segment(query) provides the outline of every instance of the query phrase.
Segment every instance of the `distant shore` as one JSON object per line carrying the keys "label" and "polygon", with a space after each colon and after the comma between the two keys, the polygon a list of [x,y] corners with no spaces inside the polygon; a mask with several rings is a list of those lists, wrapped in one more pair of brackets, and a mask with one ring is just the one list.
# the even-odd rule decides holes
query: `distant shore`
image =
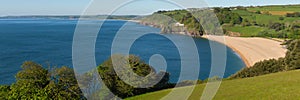
{"label": "distant shore", "polygon": [[287,49],[282,46],[280,42],[273,40],[263,38],[255,37],[248,38],[240,37],[221,36],[205,35],[202,37],[210,40],[214,40],[215,38],[216,37],[223,38],[224,41],[219,41],[226,45],[232,49],[237,53],[239,54],[241,58],[245,63],[247,67],[251,67],[252,66],[256,63],[260,61],[271,59],[277,59],[281,57],[284,57],[287,50]]}

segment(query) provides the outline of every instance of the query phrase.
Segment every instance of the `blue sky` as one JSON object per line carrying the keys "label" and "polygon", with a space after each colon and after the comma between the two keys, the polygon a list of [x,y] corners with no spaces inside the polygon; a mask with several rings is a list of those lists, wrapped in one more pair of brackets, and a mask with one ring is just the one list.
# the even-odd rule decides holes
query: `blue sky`
{"label": "blue sky", "polygon": [[[204,7],[208,6],[213,7],[220,6],[224,7],[225,6],[239,6],[262,5],[295,4],[300,4],[300,0],[172,0],[173,4],[169,2],[166,2],[162,0],[136,0],[128,4],[128,0],[70,0],[1,0],[0,7],[0,16],[15,15],[80,15],[88,8],[88,14],[110,14],[114,11],[116,11],[112,14],[149,14],[155,11],[165,9],[176,9],[183,8],[200,7]],[[119,6],[125,4],[125,6]]]}

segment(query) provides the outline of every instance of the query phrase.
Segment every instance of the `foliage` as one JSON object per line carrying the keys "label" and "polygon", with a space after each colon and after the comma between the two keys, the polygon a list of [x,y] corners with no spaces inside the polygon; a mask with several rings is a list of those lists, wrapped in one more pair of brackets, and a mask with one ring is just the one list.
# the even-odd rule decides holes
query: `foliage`
{"label": "foliage", "polygon": [[[199,20],[189,12],[186,10],[175,10],[173,11],[160,11],[156,12],[153,14],[142,19],[142,23],[147,25],[151,25],[155,27],[161,28],[163,30],[160,32],[165,33],[188,33],[195,36],[200,36],[204,34],[204,32],[203,28],[200,24]],[[175,25],[177,22],[183,24],[185,25],[183,26],[177,26]]]}
{"label": "foliage", "polygon": [[[172,87],[174,87],[174,84],[169,83],[169,73],[163,72],[156,73],[152,67],[145,63],[141,61],[138,57],[132,55],[128,56],[116,55],[106,61],[98,67],[98,71],[103,81],[106,86],[103,86],[100,91],[98,89],[93,96],[101,97],[103,99],[110,99],[115,98],[115,94],[116,95],[123,98],[140,94]],[[48,98],[61,100],[86,99],[80,89],[76,79],[73,69],[64,66],[59,68],[54,68],[47,70],[41,65],[34,62],[29,61],[22,64],[22,70],[17,73],[16,78],[16,83],[14,83],[10,86],[0,86],[0,99],[48,99]],[[120,79],[113,67],[112,60],[113,57],[117,59],[117,63],[121,63],[125,60],[129,62],[130,68],[133,72],[138,75],[146,78],[141,82],[133,77],[129,77],[130,81],[139,84],[150,84],[150,81],[158,81],[157,84],[148,88],[137,88],[127,84],[127,83]],[[88,76],[93,75],[90,73],[86,73],[77,77],[83,77],[83,81],[89,82]],[[121,70],[121,73],[128,75],[129,70]],[[117,67],[122,68],[126,65]]]}
{"label": "foliage", "polygon": [[257,63],[251,67],[249,68],[245,68],[238,72],[234,75],[229,78],[239,78],[252,77],[266,74],[278,72],[282,71],[286,68],[285,67],[282,63],[282,61],[278,61],[274,59],[270,59],[272,60],[265,60]]}
{"label": "foliage", "polygon": [[0,85],[0,99],[3,100],[7,99],[8,95],[9,97],[8,93],[10,90],[10,86]]}
{"label": "foliage", "polygon": [[279,17],[279,20],[284,20],[284,17]]}
{"label": "foliage", "polygon": [[[209,9],[202,9],[190,8],[192,9],[182,10],[162,11],[155,12],[155,13],[142,19],[142,23],[147,25],[151,25],[162,29],[162,33],[178,33],[183,32],[189,34],[193,36],[201,36],[206,33],[212,33],[210,34],[221,33],[215,30],[219,30],[218,27],[221,24],[229,24],[233,25],[242,23],[242,18],[239,14],[231,12],[232,11],[228,8],[214,8],[214,12]],[[184,24],[184,28],[178,29],[178,27],[174,27],[174,24],[177,22]],[[218,21],[212,18],[216,18],[220,19]]]}
{"label": "foliage", "polygon": [[257,10],[259,11],[254,12],[257,14],[261,14],[261,11]]}
{"label": "foliage", "polygon": [[300,69],[300,40],[297,40],[293,41],[289,44],[288,49],[289,50],[286,54],[285,60],[286,66],[286,70],[289,70]]}
{"label": "foliage", "polygon": [[[84,99],[84,98],[77,84],[77,82],[75,78],[73,70],[67,67],[55,68],[53,71],[49,71],[45,69],[40,65],[36,63],[28,61],[23,63],[21,71],[17,73],[16,78],[17,81],[11,85],[9,89],[6,89],[6,94],[8,95],[4,98],[7,99],[46,99],[50,98],[55,99]],[[2,87],[1,90],[3,89]]]}
{"label": "foliage", "polygon": [[[297,27],[299,22],[296,20],[300,20],[300,18],[298,17],[289,17],[283,16],[287,13],[296,12],[295,8],[296,9],[299,9],[299,6],[289,5],[287,6],[273,6],[253,7],[247,7],[247,10],[242,10],[236,9],[231,11],[240,15],[243,19],[242,23],[240,25],[228,26],[225,27],[227,31],[238,32],[243,36],[252,36],[265,37],[278,38],[282,38],[299,39],[300,37],[298,34],[300,33],[299,28],[294,28],[295,25]],[[239,26],[244,26],[242,27],[241,27],[241,31],[236,31],[235,28]],[[249,29],[247,28],[252,27],[260,27],[258,28],[253,28],[252,30],[252,34]],[[255,13],[259,10],[262,14]],[[252,35],[242,35],[245,34],[249,34],[249,31]],[[277,15],[280,13],[285,13],[282,15]],[[262,29],[264,30],[259,30]]]}
{"label": "foliage", "polygon": [[235,24],[239,24],[241,23],[243,19],[239,14],[235,13],[234,13],[228,8],[214,8],[216,14],[219,19],[220,24],[222,24],[229,23],[233,25]]}
{"label": "foliage", "polygon": [[275,29],[273,30],[279,31],[285,29],[285,25],[282,23],[271,23],[269,27],[271,29]]}
{"label": "foliage", "polygon": [[[144,18],[146,23],[147,21],[151,25],[159,27],[157,28],[162,28],[162,33],[180,33],[182,32],[186,34],[188,33],[193,36],[200,36],[204,34],[211,34],[222,33],[218,31],[218,25],[222,25],[226,30],[228,32],[236,32],[240,33],[240,36],[250,36],[278,38],[285,38],[296,39],[300,38],[300,29],[297,20],[300,20],[300,17],[290,17],[284,16],[285,14],[296,15],[298,14],[296,10],[300,8],[299,5],[289,5],[287,6],[268,6],[254,7],[256,6],[248,7],[225,7],[223,8],[219,7],[215,7],[211,9],[202,9],[192,8],[184,10],[159,11],[151,15]],[[169,22],[178,22],[184,24],[185,28],[172,27]],[[166,18],[152,17],[158,15],[156,14],[160,14],[168,17],[168,21]],[[220,20],[216,21],[211,21],[215,16]],[[237,31],[235,29],[240,26],[244,26]],[[253,29],[248,30],[252,27]]]}
{"label": "foliage", "polygon": [[292,13],[288,13],[287,12],[286,17],[300,17],[300,12],[296,12]]}
{"label": "foliage", "polygon": [[[165,72],[162,72],[156,73],[152,67],[145,63],[141,61],[138,57],[131,55],[127,57],[127,56],[118,55],[114,55],[114,56],[99,66],[98,69],[100,75],[107,88],[113,93],[119,97],[124,98],[144,93],[151,91],[158,90],[166,88],[168,88],[169,84],[168,82],[169,80],[169,74]],[[118,68],[123,67],[123,63],[120,67],[118,64],[114,65],[112,59],[113,59],[119,62],[126,61],[128,61],[129,64],[134,73],[138,75],[146,78],[146,80],[142,80],[144,81],[142,83],[141,80],[135,79],[135,77],[126,77],[125,80],[129,79],[131,83],[144,84],[149,84],[149,81],[157,80],[160,76],[164,77],[159,81],[159,83],[152,87],[146,88],[137,88],[128,84],[121,79],[115,71],[114,68],[115,65]],[[119,70],[122,72],[120,72],[123,76],[128,75],[130,70]]]}

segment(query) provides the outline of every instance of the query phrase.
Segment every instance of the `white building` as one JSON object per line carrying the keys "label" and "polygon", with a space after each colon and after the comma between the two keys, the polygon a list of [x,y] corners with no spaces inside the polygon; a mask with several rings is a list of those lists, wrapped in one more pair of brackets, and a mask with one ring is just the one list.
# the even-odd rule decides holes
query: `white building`
{"label": "white building", "polygon": [[185,25],[178,22],[176,24],[175,22],[175,26],[181,27],[185,27],[183,26]]}

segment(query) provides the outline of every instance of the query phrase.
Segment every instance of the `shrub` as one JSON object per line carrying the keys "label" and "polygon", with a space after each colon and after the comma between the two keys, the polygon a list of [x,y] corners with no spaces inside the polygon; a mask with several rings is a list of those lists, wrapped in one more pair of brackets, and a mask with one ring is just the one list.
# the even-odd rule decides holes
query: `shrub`
{"label": "shrub", "polygon": [[[170,87],[169,86],[169,74],[165,72],[162,72],[156,73],[154,69],[149,65],[141,61],[138,57],[131,55],[127,56],[117,55],[113,55],[110,59],[106,61],[98,67],[98,71],[104,83],[109,90],[113,93],[119,97],[124,98],[144,93],[151,91],[159,90]],[[159,83],[152,87],[146,88],[134,88],[136,87],[130,85],[125,82],[124,81],[128,80],[132,83],[136,85],[143,84],[150,84],[149,81],[158,80],[160,76],[161,77],[163,78],[159,81]],[[126,67],[130,67],[133,71],[136,74],[140,76],[146,76],[144,80],[135,79],[135,77],[129,77],[130,73],[128,72],[132,71],[124,68]],[[116,74],[114,67],[119,69],[120,73],[121,74]],[[112,59],[116,60],[118,64],[113,64],[113,63]],[[123,79],[124,79],[125,76],[125,80],[123,80],[122,80],[119,76],[123,76]],[[128,63],[120,64],[119,63],[125,62],[128,61]]]}
{"label": "shrub", "polygon": [[300,12],[296,12],[292,13],[288,13],[287,12],[286,17],[300,17]]}
{"label": "shrub", "polygon": [[269,26],[270,29],[275,29],[273,30],[279,31],[285,29],[285,25],[283,23],[279,23],[275,22],[277,23],[271,23]]}
{"label": "shrub", "polygon": [[257,10],[259,11],[254,12],[257,14],[261,14],[261,11]]}
{"label": "shrub", "polygon": [[284,20],[284,17],[279,17],[279,20]]}

